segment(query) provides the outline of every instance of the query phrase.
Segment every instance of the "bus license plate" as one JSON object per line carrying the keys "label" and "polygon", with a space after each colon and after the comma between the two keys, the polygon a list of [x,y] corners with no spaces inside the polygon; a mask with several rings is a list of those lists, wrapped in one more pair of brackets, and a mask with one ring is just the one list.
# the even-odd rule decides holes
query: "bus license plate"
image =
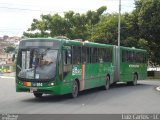
{"label": "bus license plate", "polygon": [[30,88],[30,92],[34,92],[37,91],[37,88]]}

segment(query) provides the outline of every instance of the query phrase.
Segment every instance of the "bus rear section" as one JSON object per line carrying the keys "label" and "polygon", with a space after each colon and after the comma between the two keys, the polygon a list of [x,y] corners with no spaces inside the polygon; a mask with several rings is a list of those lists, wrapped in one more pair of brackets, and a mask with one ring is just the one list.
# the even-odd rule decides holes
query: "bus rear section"
{"label": "bus rear section", "polygon": [[147,78],[147,54],[146,50],[138,49],[134,48],[122,47],[120,49],[120,81],[125,82],[127,82],[130,86],[130,84],[135,85],[137,84],[137,80],[143,80]]}

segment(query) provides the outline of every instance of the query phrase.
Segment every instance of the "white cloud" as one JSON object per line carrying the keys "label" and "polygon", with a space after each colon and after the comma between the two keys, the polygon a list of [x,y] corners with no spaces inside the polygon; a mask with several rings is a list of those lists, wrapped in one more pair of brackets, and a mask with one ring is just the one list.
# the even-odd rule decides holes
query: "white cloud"
{"label": "white cloud", "polygon": [[[23,31],[26,31],[28,27],[29,28],[33,18],[39,18],[40,15],[43,14],[51,13],[52,14],[56,12],[57,13],[63,13],[63,12],[71,10],[82,13],[86,12],[88,10],[95,10],[100,7],[103,6],[107,6],[107,12],[118,12],[118,6],[119,0],[38,0],[16,0],[12,1],[8,0],[0,0],[0,25],[0,36],[3,36],[4,34],[13,35],[22,35]],[[132,11],[133,9],[134,4],[134,0],[121,0],[122,2],[122,12],[127,11]]]}

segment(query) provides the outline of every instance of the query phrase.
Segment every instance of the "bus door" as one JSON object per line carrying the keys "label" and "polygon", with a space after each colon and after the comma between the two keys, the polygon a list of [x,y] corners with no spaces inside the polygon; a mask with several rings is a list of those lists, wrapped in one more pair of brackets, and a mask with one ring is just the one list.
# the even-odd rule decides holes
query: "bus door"
{"label": "bus door", "polygon": [[67,79],[66,80],[70,78],[71,77],[72,65],[72,57],[71,46],[64,46],[63,49],[63,55],[62,53],[63,57],[62,55],[63,59],[63,66],[62,64],[63,70],[63,79]]}

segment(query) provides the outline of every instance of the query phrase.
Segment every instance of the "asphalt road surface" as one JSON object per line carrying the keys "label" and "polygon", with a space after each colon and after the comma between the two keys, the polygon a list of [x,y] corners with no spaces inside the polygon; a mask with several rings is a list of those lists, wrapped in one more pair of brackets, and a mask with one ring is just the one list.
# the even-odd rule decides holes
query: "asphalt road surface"
{"label": "asphalt road surface", "polygon": [[40,99],[35,98],[32,93],[16,93],[15,90],[15,80],[12,78],[0,78],[0,113],[25,114],[50,114],[55,113],[53,114],[59,113],[59,114],[63,113],[68,114],[72,113],[73,114],[77,114],[81,113],[88,114],[86,113],[93,114],[97,113],[100,114],[110,114],[110,113],[114,114],[119,113],[119,114],[128,113],[136,113],[140,114],[149,113],[160,113],[160,92],[155,89],[158,86],[160,86],[160,80],[151,80],[139,81],[137,86],[128,86],[125,84],[119,84],[111,87],[108,91],[102,90],[98,88],[81,92],[77,99],[72,99],[67,95],[59,96],[47,95]]}

